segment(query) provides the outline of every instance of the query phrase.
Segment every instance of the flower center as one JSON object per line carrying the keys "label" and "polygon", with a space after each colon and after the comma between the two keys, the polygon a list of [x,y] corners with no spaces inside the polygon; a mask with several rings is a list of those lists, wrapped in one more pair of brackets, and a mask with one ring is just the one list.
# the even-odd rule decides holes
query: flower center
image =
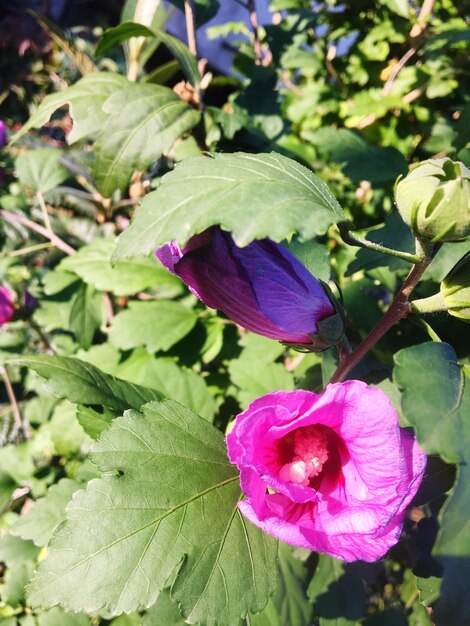
{"label": "flower center", "polygon": [[288,436],[290,440],[292,453],[291,461],[283,465],[279,472],[279,478],[286,482],[290,482],[308,486],[311,480],[320,474],[324,465],[328,458],[328,442],[324,427],[314,425],[303,428],[299,428]]}

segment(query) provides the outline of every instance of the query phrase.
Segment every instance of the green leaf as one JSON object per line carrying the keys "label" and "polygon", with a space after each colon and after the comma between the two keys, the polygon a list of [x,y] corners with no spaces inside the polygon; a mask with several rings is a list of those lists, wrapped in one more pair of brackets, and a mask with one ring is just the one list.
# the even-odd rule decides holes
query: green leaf
{"label": "green leaf", "polygon": [[11,478],[19,484],[25,481],[29,481],[36,470],[31,448],[32,446],[32,441],[27,441],[17,444],[11,444],[0,447],[0,466],[4,472],[11,476]]}
{"label": "green leaf", "polygon": [[51,536],[53,531],[65,518],[65,508],[74,493],[80,486],[76,481],[65,478],[50,487],[46,496],[37,501],[26,515],[21,515],[12,528],[11,533],[26,540],[31,540],[38,546],[43,546],[47,544]]}
{"label": "green leaf", "polygon": [[314,132],[305,133],[307,139],[319,148],[321,152],[327,154],[334,162],[342,164],[343,172],[353,181],[367,180],[373,183],[381,183],[395,180],[398,176],[407,172],[408,166],[406,159],[399,151],[391,147],[383,147],[372,144],[364,140],[358,133],[345,129],[324,128]]}
{"label": "green leaf", "polygon": [[74,403],[88,405],[100,405],[121,411],[131,408],[139,408],[148,401],[161,399],[161,395],[155,391],[128,382],[104,373],[95,366],[75,358],[43,355],[18,358],[13,363],[30,368],[48,381],[48,386],[53,393],[61,398],[65,398]]}
{"label": "green leaf", "polygon": [[316,570],[307,591],[308,595],[314,606],[314,614],[320,617],[321,626],[347,626],[354,623],[365,615],[366,603],[366,597],[364,585],[361,574],[355,572],[354,566],[347,565],[343,562],[320,553]]}
{"label": "green leaf", "polygon": [[10,475],[2,470],[0,470],[0,514],[8,505],[10,501],[12,493],[13,493],[17,486],[16,482],[12,478]]}
{"label": "green leaf", "polygon": [[57,404],[53,412],[50,423],[50,434],[56,453],[63,457],[73,456],[81,452],[88,452],[90,440],[77,420],[76,415],[76,406],[66,399]]}
{"label": "green leaf", "polygon": [[154,33],[146,26],[142,24],[128,21],[126,21],[112,28],[106,29],[100,38],[97,46],[95,50],[95,57],[100,56],[117,45],[133,37],[155,37]]}
{"label": "green leaf", "polygon": [[130,411],[122,418],[117,418],[95,446],[92,459],[105,474],[102,479],[91,481],[86,489],[75,496],[67,511],[67,521],[57,531],[29,589],[30,600],[34,606],[52,606],[58,603],[68,610],[94,612],[104,608],[115,614],[137,610],[154,604],[160,591],[176,576],[171,595],[178,602],[187,621],[212,626],[237,626],[248,611],[260,611],[276,588],[277,541],[246,521],[238,511],[237,504],[240,495],[237,470],[227,461],[224,436],[206,421],[172,401],[146,405],[141,413]]}
{"label": "green leaf", "polygon": [[80,424],[87,435],[96,440],[102,432],[108,428],[116,416],[116,412],[103,408],[100,412],[83,405],[78,405],[76,408],[76,415],[78,423]]}
{"label": "green leaf", "polygon": [[39,307],[34,311],[33,320],[46,332],[57,329],[63,330],[69,328],[70,316],[73,300],[77,293],[80,287],[79,281],[75,281],[60,292],[50,297],[41,297],[38,299],[39,303]]}
{"label": "green leaf", "polygon": [[34,11],[28,11],[47,33],[52,40],[58,45],[69,58],[72,63],[76,66],[80,73],[84,75],[95,72],[97,69],[89,56],[75,45],[74,41],[67,37],[63,31],[54,23],[42,14]]}
{"label": "green leaf", "polygon": [[[411,253],[415,253],[415,247],[414,238],[411,231],[405,223],[398,212],[393,212],[386,219],[384,225],[369,232],[365,238],[371,241],[393,249]],[[379,267],[387,267],[391,270],[405,269],[409,269],[409,263],[399,258],[364,248],[360,248],[357,252],[356,256],[347,267],[346,276],[349,276],[360,270],[369,270]]]}
{"label": "green leaf", "polygon": [[24,604],[24,593],[26,585],[31,577],[34,569],[34,565],[32,561],[18,564],[14,567],[8,569],[2,576],[3,584],[0,584],[0,595],[2,599],[2,605],[6,604],[15,607]]}
{"label": "green leaf", "polygon": [[[151,163],[159,158],[170,149],[176,140],[198,123],[200,114],[183,101],[169,88],[151,84],[133,84],[112,94],[103,105],[104,110],[109,116],[96,140],[95,147],[97,155],[94,171],[98,188],[105,197],[109,197],[117,190],[125,190],[134,171],[144,171]],[[148,253],[141,250],[140,256]]]}
{"label": "green leaf", "polygon": [[266,608],[260,613],[249,618],[249,626],[285,626],[289,625],[302,626],[309,626],[312,622],[312,606],[307,597],[305,591],[308,568],[292,553],[296,550],[284,543],[280,543],[279,550],[279,566],[280,582],[279,589],[270,600]]}
{"label": "green leaf", "polygon": [[[467,626],[470,620],[470,598],[468,592],[468,582],[470,575],[470,472],[468,462],[468,450],[470,429],[467,424],[467,460],[459,466],[456,483],[449,498],[444,506],[441,526],[435,549],[436,554],[444,566],[444,575],[440,590],[440,597],[436,604],[433,619],[437,626],[445,626],[450,623],[454,626]],[[470,402],[467,402],[467,416],[470,416]]]}
{"label": "green leaf", "polygon": [[70,320],[69,324],[70,328],[74,333],[81,348],[87,349],[91,346],[95,332],[99,328],[103,321],[103,294],[95,290],[92,285],[82,284],[73,301],[70,313]]}
{"label": "green leaf", "polygon": [[279,363],[264,363],[259,360],[253,360],[245,358],[235,359],[229,362],[229,372],[231,380],[240,389],[239,394],[240,401],[243,406],[247,406],[251,401],[261,396],[274,391],[281,390],[289,391],[294,389],[294,382],[293,375],[285,369],[283,365]]}
{"label": "green leaf", "polygon": [[67,104],[70,106],[70,114],[74,121],[74,126],[68,137],[68,143],[71,144],[84,137],[89,136],[101,130],[106,119],[107,115],[102,109],[102,105],[114,91],[129,85],[129,81],[120,75],[107,72],[94,72],[87,75],[66,90],[46,96],[36,111],[15,135],[11,138],[11,143],[15,142],[32,128],[40,127],[46,123],[57,109]]}
{"label": "green leaf", "polygon": [[[84,246],[75,254],[67,257],[62,260],[57,269],[61,271],[72,272],[77,275],[86,283],[92,285],[98,290],[110,292],[118,296],[125,296],[137,293],[150,287],[154,287],[170,297],[177,295],[182,291],[182,282],[175,276],[170,273],[152,257],[143,257],[120,261],[111,266],[111,257],[115,248],[114,238],[98,238],[88,245]],[[52,277],[56,272],[51,272],[47,276]]]}
{"label": "green leaf", "polygon": [[415,429],[419,443],[427,453],[439,454],[447,461],[461,463],[452,493],[444,507],[440,531],[434,551],[444,566],[444,577],[441,588],[441,596],[437,603],[433,618],[439,626],[450,623],[454,626],[463,626],[470,621],[470,599],[466,591],[470,574],[470,478],[469,466],[470,456],[470,388],[468,379],[463,372],[452,347],[444,343],[428,343],[400,350],[395,356],[394,379],[403,390],[402,409],[404,416]]}
{"label": "green leaf", "polygon": [[157,301],[131,301],[127,309],[115,316],[110,329],[109,338],[112,344],[124,350],[130,349],[144,345],[150,353],[160,350],[165,351],[186,336],[193,328],[197,320],[196,313],[177,302]]}
{"label": "green leaf", "polygon": [[82,614],[78,615],[69,613],[66,613],[58,607],[56,607],[47,612],[39,615],[38,616],[38,626],[89,626],[90,622],[89,618]]}
{"label": "green leaf", "polygon": [[201,79],[197,64],[197,61],[191,53],[186,45],[178,39],[159,29],[153,29],[158,38],[168,49],[178,62],[183,72],[190,84],[194,87],[198,85]]}
{"label": "green leaf", "polygon": [[148,611],[144,618],[142,626],[186,626],[187,623],[181,615],[177,604],[171,600],[169,590],[164,589],[159,595],[156,603]]}
{"label": "green leaf", "polygon": [[19,564],[34,560],[39,553],[40,549],[32,542],[28,540],[24,540],[8,533],[0,537],[0,562],[4,563],[9,567],[13,568]]}
{"label": "green leaf", "polygon": [[410,8],[408,0],[381,0],[381,4],[385,5],[392,11],[398,15],[404,18],[410,18]]}
{"label": "green leaf", "polygon": [[[214,18],[218,11],[222,0],[195,0],[194,4],[195,10],[195,24],[198,29],[213,18]],[[184,11],[184,0],[169,0],[169,2],[177,7],[182,11]]]}
{"label": "green leaf", "polygon": [[182,245],[187,242],[190,236],[217,223],[232,233],[237,245],[244,246],[254,239],[266,237],[280,241],[293,231],[297,231],[301,237],[307,239],[325,231],[331,224],[345,219],[342,209],[326,185],[308,169],[286,157],[276,154],[255,154],[235,153],[185,159],[171,172],[163,177],[159,188],[145,197],[143,203],[137,210],[132,224],[118,239],[116,259],[148,254],[166,242],[175,239]]}
{"label": "green leaf", "polygon": [[250,332],[248,332],[240,338],[239,343],[243,349],[239,358],[255,361],[267,364],[276,360],[285,352],[285,347],[280,343],[266,337]]}
{"label": "green leaf", "polygon": [[22,154],[16,159],[15,166],[19,180],[23,184],[30,189],[44,193],[58,186],[68,178],[69,174],[60,163],[61,152],[53,148],[41,148],[36,150],[31,150]]}
{"label": "green leaf", "polygon": [[405,417],[414,428],[421,446],[430,454],[439,454],[448,462],[456,462],[469,457],[470,435],[470,390],[452,347],[445,343],[426,343],[401,350],[395,356],[394,380],[402,390],[402,411]]}
{"label": "green leaf", "polygon": [[143,80],[146,82],[163,85],[167,84],[179,70],[180,66],[176,60],[172,60],[159,66],[145,76]]}
{"label": "green leaf", "polygon": [[328,283],[331,274],[329,252],[328,246],[316,240],[312,240],[305,242],[301,242],[296,236],[285,246],[293,255],[297,257],[306,268],[318,279]]}
{"label": "green leaf", "polygon": [[[142,618],[140,614],[135,612],[130,614],[125,614],[118,617],[110,622],[110,626],[142,626]],[[167,625],[170,626],[172,625]]]}
{"label": "green leaf", "polygon": [[156,358],[144,349],[140,348],[133,351],[132,355],[118,366],[115,373],[127,381],[134,382],[156,390],[165,396],[182,404],[208,420],[212,420],[215,410],[215,401],[208,389],[202,376],[195,372],[182,369],[171,358]]}

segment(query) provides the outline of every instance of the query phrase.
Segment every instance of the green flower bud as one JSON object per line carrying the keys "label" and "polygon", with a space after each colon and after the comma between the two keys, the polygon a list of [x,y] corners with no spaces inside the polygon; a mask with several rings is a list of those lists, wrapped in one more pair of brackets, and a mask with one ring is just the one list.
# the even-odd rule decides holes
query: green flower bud
{"label": "green flower bud", "polygon": [[448,158],[431,159],[418,164],[412,168],[408,175],[397,184],[395,194],[397,208],[405,222],[409,225],[416,237],[429,240],[433,242],[456,241],[464,239],[470,235],[470,171],[462,162],[455,162]]}
{"label": "green flower bud", "polygon": [[420,313],[430,313],[442,310],[447,310],[449,314],[466,321],[470,322],[470,251],[459,261],[443,280],[440,287],[440,292],[430,297],[414,301],[412,305],[413,310]]}

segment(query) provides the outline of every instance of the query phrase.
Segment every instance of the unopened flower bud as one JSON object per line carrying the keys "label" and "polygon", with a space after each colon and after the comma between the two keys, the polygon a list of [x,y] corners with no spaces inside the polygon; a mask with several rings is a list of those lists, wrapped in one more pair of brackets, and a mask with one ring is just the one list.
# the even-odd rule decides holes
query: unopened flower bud
{"label": "unopened flower bud", "polygon": [[404,221],[409,225],[416,237],[434,242],[455,241],[464,239],[470,235],[470,171],[462,162],[455,162],[448,158],[427,160],[414,166],[406,177],[399,182],[396,188],[396,205]]}
{"label": "unopened flower bud", "polygon": [[338,305],[328,287],[312,275],[297,258],[281,245],[268,239],[254,241],[244,248],[238,248],[230,234],[215,226],[191,238],[183,250],[174,241],[156,250],[156,256],[170,271],[179,276],[200,299],[208,306],[219,309],[239,325],[253,332],[280,341],[297,349],[309,351],[320,351],[338,343],[344,335],[344,322]]}

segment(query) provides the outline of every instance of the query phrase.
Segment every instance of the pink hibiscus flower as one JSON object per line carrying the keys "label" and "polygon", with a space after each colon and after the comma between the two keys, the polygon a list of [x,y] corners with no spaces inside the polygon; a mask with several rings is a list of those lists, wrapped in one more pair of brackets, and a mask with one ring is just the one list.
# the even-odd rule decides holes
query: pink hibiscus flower
{"label": "pink hibiscus flower", "polygon": [[425,470],[426,456],[410,433],[399,427],[397,414],[386,395],[380,389],[368,387],[363,381],[350,381],[329,385],[321,395],[302,390],[270,393],[252,402],[246,411],[238,416],[233,429],[227,438],[229,459],[241,469],[241,487],[247,498],[239,503],[240,511],[255,525],[287,543],[326,553],[346,561],[375,561],[382,557],[399,539],[404,519],[405,510],[419,487]]}

